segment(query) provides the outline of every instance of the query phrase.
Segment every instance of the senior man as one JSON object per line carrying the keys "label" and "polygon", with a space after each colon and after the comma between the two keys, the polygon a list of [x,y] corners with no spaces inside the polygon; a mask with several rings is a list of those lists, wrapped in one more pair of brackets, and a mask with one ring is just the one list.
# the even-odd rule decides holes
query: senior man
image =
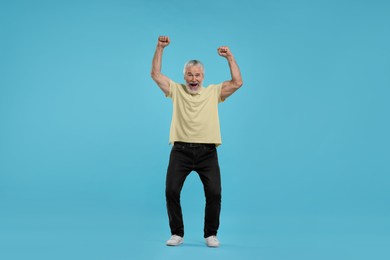
{"label": "senior man", "polygon": [[208,247],[217,247],[221,244],[217,238],[220,220],[221,198],[221,184],[220,171],[216,147],[222,143],[221,138],[218,111],[218,105],[231,95],[243,85],[241,74],[239,68],[231,51],[226,45],[217,49],[219,55],[227,59],[230,69],[231,79],[218,84],[214,84],[207,87],[203,87],[204,71],[204,65],[199,60],[189,60],[184,67],[184,84],[177,83],[161,73],[162,59],[164,48],[170,44],[169,36],[159,36],[152,64],[151,76],[166,96],[172,99],[173,105],[173,111],[170,132],[170,142],[173,146],[171,151],[166,178],[166,187],[165,191],[171,238],[165,243],[169,246],[176,246],[182,244],[184,240],[184,228],[182,212],[180,201],[180,194],[186,177],[193,171],[198,173],[202,182],[206,199],[204,226],[204,238]]}

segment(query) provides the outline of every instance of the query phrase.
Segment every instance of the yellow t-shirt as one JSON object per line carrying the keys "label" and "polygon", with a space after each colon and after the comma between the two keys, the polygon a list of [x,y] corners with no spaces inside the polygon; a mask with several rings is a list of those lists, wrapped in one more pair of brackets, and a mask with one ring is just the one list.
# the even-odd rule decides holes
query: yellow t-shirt
{"label": "yellow t-shirt", "polygon": [[170,81],[170,90],[167,96],[168,97],[172,98],[173,106],[173,111],[170,132],[170,138],[169,142],[173,143],[177,141],[193,143],[213,143],[217,145],[221,144],[220,126],[218,112],[218,103],[222,102],[220,95],[221,93],[222,83],[214,85],[210,85],[206,88],[202,86],[200,92],[196,94],[190,94],[187,90],[185,85]]}

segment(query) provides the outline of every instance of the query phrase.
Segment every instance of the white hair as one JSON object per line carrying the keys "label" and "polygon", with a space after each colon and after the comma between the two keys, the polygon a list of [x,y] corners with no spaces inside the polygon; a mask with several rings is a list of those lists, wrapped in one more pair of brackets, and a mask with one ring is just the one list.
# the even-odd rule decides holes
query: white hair
{"label": "white hair", "polygon": [[191,60],[187,62],[186,62],[184,66],[183,73],[184,75],[186,72],[187,68],[193,66],[197,66],[201,68],[203,73],[204,73],[204,66],[202,62],[198,60]]}

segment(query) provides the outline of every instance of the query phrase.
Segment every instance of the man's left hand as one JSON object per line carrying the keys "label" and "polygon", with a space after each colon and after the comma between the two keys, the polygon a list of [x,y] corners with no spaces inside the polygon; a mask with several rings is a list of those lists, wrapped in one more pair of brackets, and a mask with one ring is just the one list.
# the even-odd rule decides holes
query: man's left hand
{"label": "man's left hand", "polygon": [[232,54],[229,48],[230,47],[224,46],[222,46],[217,49],[218,50],[218,54],[223,57],[227,57],[232,56]]}

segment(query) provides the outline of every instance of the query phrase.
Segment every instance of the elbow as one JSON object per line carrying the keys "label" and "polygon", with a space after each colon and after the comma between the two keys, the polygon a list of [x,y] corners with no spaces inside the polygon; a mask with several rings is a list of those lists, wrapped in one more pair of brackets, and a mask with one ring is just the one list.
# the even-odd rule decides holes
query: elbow
{"label": "elbow", "polygon": [[159,74],[158,72],[152,71],[151,72],[151,77],[154,81],[155,80],[158,78]]}
{"label": "elbow", "polygon": [[239,88],[243,86],[243,84],[244,84],[242,80],[240,80],[238,85],[239,87]]}
{"label": "elbow", "polygon": [[236,89],[239,89],[241,86],[242,88],[243,82],[242,80],[238,80],[234,82],[234,85]]}

